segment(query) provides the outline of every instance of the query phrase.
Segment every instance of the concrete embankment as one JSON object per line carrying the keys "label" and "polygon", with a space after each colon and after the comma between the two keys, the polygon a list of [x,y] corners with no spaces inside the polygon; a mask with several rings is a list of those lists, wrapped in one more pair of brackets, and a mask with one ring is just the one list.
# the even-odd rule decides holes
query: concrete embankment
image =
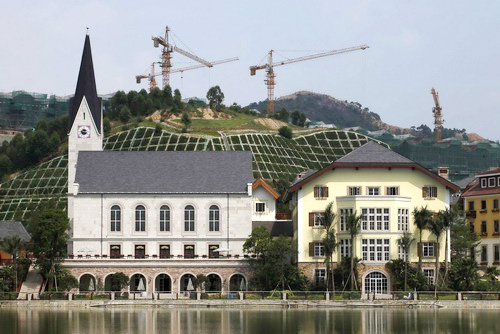
{"label": "concrete embankment", "polygon": [[361,301],[322,301],[250,300],[158,300],[73,300],[33,300],[29,301],[19,300],[10,300],[8,301],[0,301],[0,307],[25,308],[87,308],[91,307],[96,308],[119,307],[171,307],[175,308],[192,307],[223,308],[227,307],[234,308],[272,307],[291,308],[390,308],[438,308],[483,309],[500,309],[500,301],[495,300],[471,301],[473,300],[455,301],[442,300],[438,301],[413,301],[391,300]]}

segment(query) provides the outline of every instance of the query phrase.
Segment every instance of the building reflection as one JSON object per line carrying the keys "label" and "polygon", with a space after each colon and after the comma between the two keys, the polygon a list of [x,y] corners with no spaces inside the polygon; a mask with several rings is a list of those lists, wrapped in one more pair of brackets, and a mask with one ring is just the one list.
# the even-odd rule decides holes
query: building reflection
{"label": "building reflection", "polygon": [[490,333],[500,333],[497,311],[493,310],[423,309],[313,309],[250,308],[242,309],[236,307],[226,308],[157,307],[148,305],[137,305],[125,307],[81,309],[73,308],[61,309],[24,308],[16,309],[4,308],[0,314],[1,333],[23,333],[36,334],[69,333],[77,334],[108,333],[168,334],[215,333],[219,334],[240,333],[244,334],[291,333],[311,334],[316,333],[358,333],[362,334],[411,333],[477,333],[482,331]]}

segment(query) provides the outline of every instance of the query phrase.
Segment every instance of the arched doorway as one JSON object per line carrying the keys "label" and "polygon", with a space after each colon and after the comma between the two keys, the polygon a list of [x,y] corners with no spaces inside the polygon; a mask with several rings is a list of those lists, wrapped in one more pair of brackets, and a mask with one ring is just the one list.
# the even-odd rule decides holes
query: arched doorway
{"label": "arched doorway", "polygon": [[387,294],[389,290],[389,281],[386,275],[379,271],[375,271],[366,275],[364,279],[364,293],[369,294]]}
{"label": "arched doorway", "polygon": [[113,278],[113,276],[116,274],[110,274],[105,277],[104,286],[105,291],[110,291],[117,292],[121,291],[119,282],[118,281],[118,280]]}
{"label": "arched doorway", "polygon": [[183,292],[187,292],[185,291],[191,292],[196,290],[195,287],[195,276],[191,274],[185,274],[181,277],[180,282],[180,291]]}
{"label": "arched doorway", "polygon": [[215,292],[222,291],[222,281],[219,275],[215,274],[210,274],[206,277],[208,278],[208,282],[205,285],[205,291],[211,292]]}
{"label": "arched doorway", "polygon": [[80,277],[79,284],[79,291],[82,292],[92,292],[96,291],[97,287],[96,281],[95,277],[90,274],[85,274]]}
{"label": "arched doorway", "polygon": [[130,279],[130,291],[133,292],[143,292],[147,290],[147,282],[145,276],[141,274],[134,274]]}
{"label": "arched doorway", "polygon": [[230,291],[246,291],[247,289],[247,284],[246,280],[244,276],[240,274],[234,274],[230,279]]}
{"label": "arched doorway", "polygon": [[166,274],[160,274],[156,277],[155,282],[155,291],[158,292],[170,292],[172,291],[171,286],[171,281],[170,277]]}

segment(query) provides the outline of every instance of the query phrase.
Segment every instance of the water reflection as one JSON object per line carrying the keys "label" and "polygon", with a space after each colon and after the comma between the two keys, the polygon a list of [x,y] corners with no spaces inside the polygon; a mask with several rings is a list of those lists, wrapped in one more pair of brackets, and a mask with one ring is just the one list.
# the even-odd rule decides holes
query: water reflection
{"label": "water reflection", "polygon": [[77,334],[102,333],[137,333],[141,334],[190,333],[256,333],[260,334],[275,333],[404,333],[500,333],[500,321],[498,321],[498,310],[456,310],[410,309],[398,310],[376,309],[334,310],[319,309],[309,310],[258,309],[201,309],[183,308],[179,309],[161,308],[132,307],[128,308],[94,309],[87,310],[77,309],[1,309],[0,314],[0,334],[54,334],[70,333]]}

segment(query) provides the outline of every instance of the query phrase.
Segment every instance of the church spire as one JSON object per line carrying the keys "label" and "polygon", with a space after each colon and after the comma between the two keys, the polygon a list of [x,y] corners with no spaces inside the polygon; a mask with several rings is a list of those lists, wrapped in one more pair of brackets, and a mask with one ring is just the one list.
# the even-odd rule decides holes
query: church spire
{"label": "church spire", "polygon": [[97,94],[92,57],[89,34],[87,34],[85,38],[84,48],[83,51],[78,79],[74,97],[70,100],[70,111],[68,121],[68,132],[70,131],[78,111],[84,97],[85,97],[98,132],[101,132],[101,100]]}

